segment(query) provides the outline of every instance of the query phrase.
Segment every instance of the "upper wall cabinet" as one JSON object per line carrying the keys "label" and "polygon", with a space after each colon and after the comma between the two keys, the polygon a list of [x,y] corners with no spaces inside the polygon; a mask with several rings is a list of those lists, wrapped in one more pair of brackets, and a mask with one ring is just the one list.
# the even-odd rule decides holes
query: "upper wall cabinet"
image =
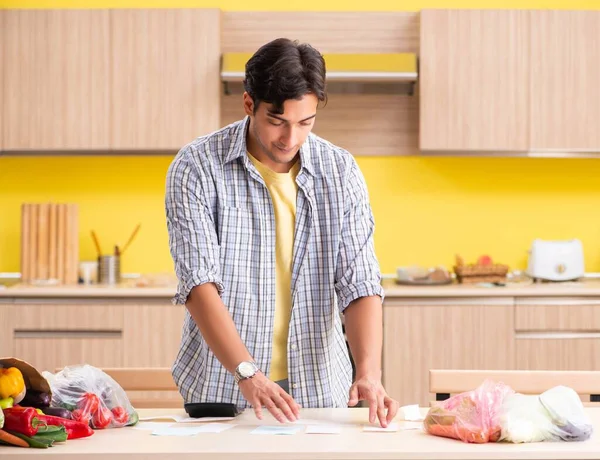
{"label": "upper wall cabinet", "polygon": [[216,9],[156,9],[120,10],[4,10],[0,19],[4,24],[0,33],[3,58],[2,70],[3,88],[1,149],[7,151],[22,151],[143,150],[151,152],[175,151],[198,136],[218,128],[220,121],[220,94],[219,71],[220,49],[220,11]]}
{"label": "upper wall cabinet", "polygon": [[590,151],[600,151],[600,11],[531,11],[531,150]]}
{"label": "upper wall cabinet", "polygon": [[100,10],[4,10],[3,15],[3,25],[1,34],[3,51],[2,72],[4,81],[1,112],[2,124],[2,150],[89,149],[106,149],[109,145],[108,111],[109,107],[109,12]]}
{"label": "upper wall cabinet", "polygon": [[529,45],[528,12],[512,10],[425,10],[421,12],[420,84],[420,149],[453,151],[470,150],[526,150],[528,143],[528,90],[529,78],[528,59]]}
{"label": "upper wall cabinet", "polygon": [[150,9],[120,10],[110,11],[112,58],[110,105],[111,147],[115,149],[167,150],[178,149],[195,138],[218,128],[220,121],[220,11],[199,9]]}

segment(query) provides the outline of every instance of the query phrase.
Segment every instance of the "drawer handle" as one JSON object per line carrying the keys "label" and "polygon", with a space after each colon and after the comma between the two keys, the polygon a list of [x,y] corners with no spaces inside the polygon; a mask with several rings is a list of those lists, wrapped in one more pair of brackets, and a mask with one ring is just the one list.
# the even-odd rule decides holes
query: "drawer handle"
{"label": "drawer handle", "polygon": [[516,332],[515,335],[516,339],[595,339],[600,338],[600,331],[587,332],[569,331],[557,331],[553,332],[549,331],[542,332]]}
{"label": "drawer handle", "polygon": [[23,338],[31,339],[32,338],[75,338],[79,339],[84,338],[100,338],[107,339],[122,338],[122,330],[14,330],[14,338],[18,339]]}

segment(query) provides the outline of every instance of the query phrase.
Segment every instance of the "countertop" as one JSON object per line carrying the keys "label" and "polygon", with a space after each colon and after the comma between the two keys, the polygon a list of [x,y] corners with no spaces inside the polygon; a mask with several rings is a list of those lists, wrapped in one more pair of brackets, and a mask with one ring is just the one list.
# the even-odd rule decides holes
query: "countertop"
{"label": "countertop", "polygon": [[[589,440],[582,442],[554,442],[521,444],[493,443],[480,445],[427,435],[421,429],[401,430],[394,432],[364,432],[362,426],[368,423],[368,409],[364,408],[346,409],[303,409],[300,416],[305,422],[322,423],[332,422],[342,425],[341,434],[305,434],[305,425],[294,435],[257,435],[249,433],[259,425],[280,425],[267,413],[262,421],[258,421],[251,410],[245,412],[229,423],[237,425],[219,434],[207,433],[184,437],[164,436],[152,436],[152,431],[131,428],[111,429],[96,432],[89,438],[68,441],[64,444],[47,449],[29,449],[0,446],[0,455],[3,460],[23,460],[44,457],[71,460],[88,460],[97,458],[119,460],[165,459],[188,460],[227,460],[358,459],[401,459],[480,460],[571,459],[600,459],[600,408],[585,408],[596,431]],[[153,414],[183,414],[182,410],[139,410],[141,416]],[[198,426],[181,423],[177,426]],[[399,426],[405,425],[403,421],[399,420]],[[163,421],[167,425],[174,423]]]}
{"label": "countertop", "polygon": [[385,279],[382,284],[387,298],[452,297],[549,297],[560,296],[577,297],[600,296],[600,280],[594,280],[575,282],[547,283],[515,283],[502,286],[495,286],[489,287],[465,284],[455,284],[435,286],[415,286],[401,285],[392,279]]}
{"label": "countertop", "polygon": [[[439,286],[414,286],[398,285],[394,279],[385,279],[382,283],[387,299],[400,298],[498,297],[583,297],[600,296],[600,280],[558,283],[518,283],[501,286],[488,287],[473,285],[454,284]],[[169,299],[173,297],[176,291],[176,286],[146,287],[139,287],[131,282],[115,286],[103,286],[99,285],[85,286],[33,286],[18,284],[10,287],[0,288],[0,298],[61,298],[162,298]]]}

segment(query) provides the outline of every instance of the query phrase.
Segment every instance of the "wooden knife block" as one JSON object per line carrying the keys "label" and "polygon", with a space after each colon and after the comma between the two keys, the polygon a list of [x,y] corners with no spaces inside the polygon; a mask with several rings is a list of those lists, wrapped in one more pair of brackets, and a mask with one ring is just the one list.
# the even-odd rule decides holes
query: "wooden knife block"
{"label": "wooden knife block", "polygon": [[77,204],[36,203],[23,203],[21,215],[22,220],[21,233],[21,278],[23,283],[29,283],[58,280],[58,284],[76,285],[78,281],[79,242],[79,213]]}

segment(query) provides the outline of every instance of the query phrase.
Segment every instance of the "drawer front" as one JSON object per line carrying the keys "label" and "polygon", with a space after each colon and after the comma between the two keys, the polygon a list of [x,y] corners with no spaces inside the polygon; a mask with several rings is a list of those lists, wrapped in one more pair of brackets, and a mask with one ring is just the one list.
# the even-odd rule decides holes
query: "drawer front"
{"label": "drawer front", "polygon": [[528,338],[517,335],[516,346],[516,363],[518,369],[527,370],[600,370],[600,338],[592,338],[583,333],[579,336],[567,335],[562,338]]}
{"label": "drawer front", "polygon": [[526,298],[516,299],[515,318],[515,327],[517,331],[586,331],[591,332],[600,331],[600,299],[565,299],[557,297],[545,299]]}
{"label": "drawer front", "polygon": [[88,364],[97,367],[122,367],[122,341],[121,337],[107,335],[91,334],[84,337],[77,335],[72,336],[67,334],[61,337],[57,336],[47,337],[17,336],[14,341],[14,351],[15,355],[31,364],[41,371],[45,370],[54,373],[55,369],[70,365]]}
{"label": "drawer front", "polygon": [[22,330],[26,331],[33,330],[47,331],[60,330],[70,331],[74,330],[91,331],[95,330],[122,331],[123,325],[123,310],[127,307],[118,305],[60,304],[20,304],[13,307],[14,314],[13,327],[16,331]]}

